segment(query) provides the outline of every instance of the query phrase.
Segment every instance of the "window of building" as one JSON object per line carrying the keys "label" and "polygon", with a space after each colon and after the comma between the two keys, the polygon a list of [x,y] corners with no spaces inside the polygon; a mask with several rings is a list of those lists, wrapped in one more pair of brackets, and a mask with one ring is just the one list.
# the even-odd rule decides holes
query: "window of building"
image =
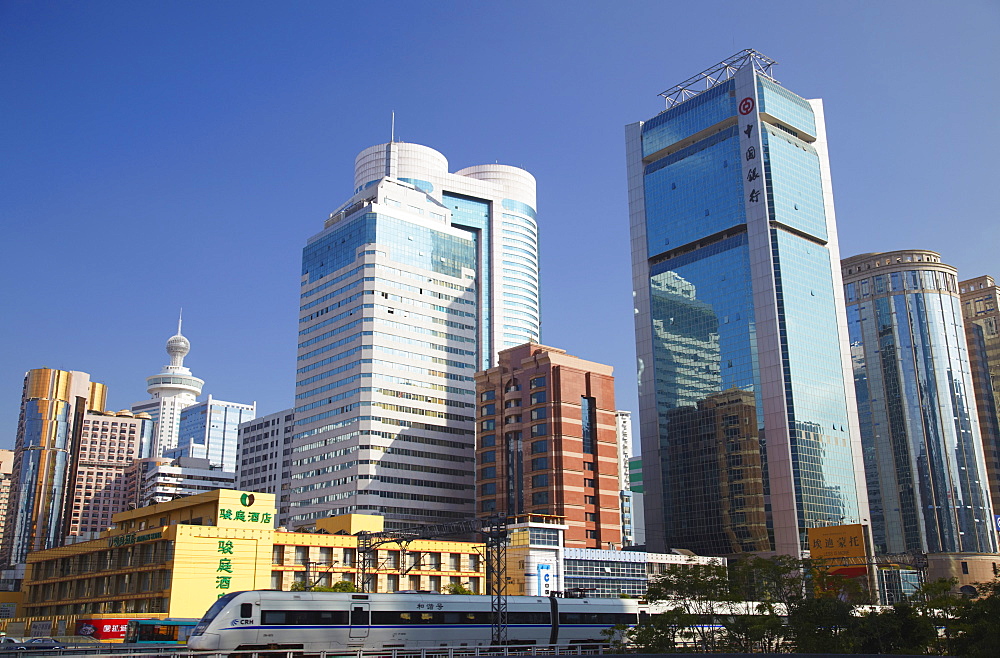
{"label": "window of building", "polygon": [[548,441],[546,440],[534,441],[536,442],[531,443],[531,453],[534,454],[544,453],[548,452]]}
{"label": "window of building", "polygon": [[532,505],[545,505],[549,503],[549,492],[545,491],[540,492],[536,492],[532,494]]}
{"label": "window of building", "polygon": [[543,436],[548,434],[547,427],[547,423],[540,423],[542,424],[531,425],[531,437]]}
{"label": "window of building", "polygon": [[489,451],[485,451],[481,453],[480,458],[481,463],[495,463],[496,459],[496,453],[493,449]]}
{"label": "window of building", "polygon": [[539,420],[543,420],[547,418],[547,409],[544,407],[538,407],[540,408],[535,408],[530,411],[530,417],[532,421]]}
{"label": "window of building", "polygon": [[547,402],[546,391],[537,391],[530,394],[530,404],[533,405]]}
{"label": "window of building", "polygon": [[581,396],[581,403],[582,428],[583,446],[583,452],[589,454],[596,454],[596,434],[597,430],[596,407],[596,402],[593,397]]}
{"label": "window of building", "polygon": [[496,483],[487,483],[481,484],[480,489],[480,494],[483,496],[489,496],[496,495]]}
{"label": "window of building", "polygon": [[481,421],[481,429],[485,431],[494,431],[496,427],[496,423],[495,419],[491,419],[487,420]]}
{"label": "window of building", "polygon": [[590,529],[589,528],[586,532],[586,537],[589,539],[597,539],[598,535],[596,530]]}
{"label": "window of building", "polygon": [[540,474],[532,476],[532,488],[547,487],[549,484],[549,477],[547,473],[545,474]]}
{"label": "window of building", "polygon": [[585,495],[585,504],[590,505],[596,505],[596,496],[592,495]]}
{"label": "window of building", "polygon": [[496,415],[496,405],[493,403],[481,405],[480,411],[480,415],[483,416]]}
{"label": "window of building", "polygon": [[532,389],[543,387],[546,385],[546,376],[538,376],[530,380],[529,385]]}
{"label": "window of building", "polygon": [[595,462],[584,462],[584,470],[590,471],[594,471],[595,469]]}
{"label": "window of building", "polygon": [[592,512],[586,512],[585,515],[585,520],[588,522],[596,522],[597,520],[597,514]]}
{"label": "window of building", "polygon": [[521,398],[512,398],[505,401],[504,406],[506,408],[513,408],[521,406]]}
{"label": "window of building", "polygon": [[492,479],[497,477],[496,468],[495,466],[488,466],[481,469],[480,474],[481,479]]}
{"label": "window of building", "polygon": [[531,459],[531,470],[535,471],[540,470],[547,470],[549,467],[549,461],[547,456],[543,457],[539,457]]}

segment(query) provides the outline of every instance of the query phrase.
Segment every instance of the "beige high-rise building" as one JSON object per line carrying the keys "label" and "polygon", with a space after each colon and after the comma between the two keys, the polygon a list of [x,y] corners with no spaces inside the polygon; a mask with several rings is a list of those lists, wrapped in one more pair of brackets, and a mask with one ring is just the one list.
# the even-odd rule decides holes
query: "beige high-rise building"
{"label": "beige high-rise building", "polygon": [[9,497],[11,489],[11,479],[14,456],[14,452],[10,450],[0,449],[0,538],[3,534],[3,529],[7,518]]}
{"label": "beige high-rise building", "polygon": [[990,275],[959,282],[959,286],[970,361],[987,472],[993,504],[993,515],[1000,515],[1000,289]]}
{"label": "beige high-rise building", "polygon": [[135,459],[149,457],[153,439],[153,422],[148,414],[124,410],[116,412],[89,411],[85,414],[81,425],[75,429],[70,454],[71,463],[67,483],[67,497],[63,519],[65,542],[72,543],[97,538],[100,532],[112,526],[112,515],[127,510],[130,501],[125,472]]}

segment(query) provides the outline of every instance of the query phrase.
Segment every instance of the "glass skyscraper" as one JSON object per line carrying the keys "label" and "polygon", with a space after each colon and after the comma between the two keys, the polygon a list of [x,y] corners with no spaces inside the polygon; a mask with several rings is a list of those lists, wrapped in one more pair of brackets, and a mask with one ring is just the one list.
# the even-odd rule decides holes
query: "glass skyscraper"
{"label": "glass skyscraper", "polygon": [[848,322],[871,509],[873,541],[877,550],[892,553],[990,553],[996,550],[985,462],[976,406],[956,268],[942,263],[937,252],[918,250],[856,255],[842,262]]}
{"label": "glass skyscraper", "polygon": [[707,555],[731,555],[745,552],[802,555],[809,527],[868,522],[868,508],[848,350],[834,213],[821,100],[806,100],[783,88],[771,75],[773,61],[748,49],[664,92],[668,108],[651,119],[626,127],[647,544],[653,552],[679,547]]}
{"label": "glass skyscraper", "polygon": [[294,430],[290,451],[290,486],[279,499],[279,523],[296,527],[331,514],[370,513],[385,516],[387,528],[470,517],[474,514],[475,371],[493,366],[501,349],[539,339],[538,252],[534,178],[525,170],[503,165],[479,165],[450,174],[445,156],[425,146],[394,142],[366,148],[356,158],[354,195],[326,220],[323,231],[309,239],[303,253]]}
{"label": "glass skyscraper", "polygon": [[206,401],[195,403],[184,408],[180,413],[178,425],[178,442],[176,447],[163,452],[162,456],[168,459],[176,459],[182,457],[190,457],[210,460],[211,466],[232,473],[237,472],[238,445],[239,437],[238,424],[253,420],[256,415],[256,403],[247,404],[228,402],[216,399],[209,395]]}

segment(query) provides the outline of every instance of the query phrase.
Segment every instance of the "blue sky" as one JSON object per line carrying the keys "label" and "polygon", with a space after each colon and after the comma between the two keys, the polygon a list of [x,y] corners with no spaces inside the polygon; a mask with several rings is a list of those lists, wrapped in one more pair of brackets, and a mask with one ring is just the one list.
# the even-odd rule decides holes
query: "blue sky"
{"label": "blue sky", "polygon": [[492,2],[6,2],[0,3],[0,108],[2,253],[0,259],[0,447],[14,444],[23,372],[36,366],[82,370],[108,385],[110,406],[120,409],[146,397],[144,380],[168,361],[163,346],[184,306],[185,332],[193,346],[187,363],[215,398],[257,403],[261,415],[292,405],[300,249],[352,190],[354,156],[369,145],[387,141],[394,110],[397,139],[431,146],[448,156],[452,169],[494,161],[528,168],[538,180],[544,343],[616,367],[618,407],[636,410],[623,126],[661,111],[660,92],[743,48],[752,47],[780,62],[773,73],[789,90],[825,102],[842,255],[907,248],[934,248],[965,277],[1000,273],[996,190],[1000,185],[1000,91],[994,66],[1000,56],[1000,4],[993,2]]}

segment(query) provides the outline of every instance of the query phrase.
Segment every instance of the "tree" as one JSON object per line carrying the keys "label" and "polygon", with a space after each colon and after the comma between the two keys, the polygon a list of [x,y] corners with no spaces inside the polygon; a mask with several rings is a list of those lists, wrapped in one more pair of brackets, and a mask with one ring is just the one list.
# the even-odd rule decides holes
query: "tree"
{"label": "tree", "polygon": [[[723,634],[718,631],[720,617],[727,616],[726,604],[734,601],[725,564],[713,563],[709,564],[690,564],[670,569],[650,584],[646,596],[647,600],[664,603],[667,611],[674,613],[666,627],[674,630],[674,637],[694,640],[701,651],[715,651],[718,647]],[[660,627],[655,625],[646,630],[653,634]]]}
{"label": "tree", "polygon": [[854,648],[854,631],[857,619],[852,615],[853,606],[843,599],[827,596],[813,598],[804,598],[793,606],[788,612],[788,625],[797,653],[851,653]]}
{"label": "tree", "polygon": [[725,644],[729,651],[744,653],[767,653],[780,652],[785,645],[788,631],[783,618],[791,606],[802,600],[804,594],[803,561],[787,556],[778,556],[768,559],[752,556],[729,562],[729,575],[732,600],[744,602],[734,604],[731,617],[723,622],[726,632]]}
{"label": "tree", "polygon": [[468,595],[473,595],[474,593],[471,589],[460,583],[449,583],[445,588],[447,594]]}
{"label": "tree", "polygon": [[927,618],[937,627],[942,627],[944,631],[943,635],[936,633],[933,644],[933,653],[945,655],[953,653],[952,646],[952,640],[956,630],[956,618],[960,617],[966,602],[954,594],[954,588],[957,583],[957,579],[940,578],[934,581],[923,583],[911,597],[914,607],[920,615]]}
{"label": "tree", "polygon": [[958,634],[952,641],[951,648],[956,654],[973,658],[995,656],[1000,645],[1000,581],[995,580],[989,583],[977,583],[979,598],[964,603],[956,612],[957,618],[955,626]]}
{"label": "tree", "polygon": [[685,613],[678,610],[668,610],[660,614],[647,617],[636,626],[619,625],[603,630],[602,634],[606,637],[615,651],[623,653],[670,653],[678,651],[677,646],[678,635],[684,623]]}
{"label": "tree", "polygon": [[325,586],[317,586],[307,587],[307,584],[303,582],[294,582],[291,586],[290,591],[334,592],[356,592],[358,591],[353,583],[349,581],[339,581],[331,587]]}
{"label": "tree", "polygon": [[856,646],[859,653],[874,654],[925,654],[936,642],[937,630],[930,618],[922,615],[910,603],[897,603],[890,610],[869,613],[858,620],[856,634]]}

